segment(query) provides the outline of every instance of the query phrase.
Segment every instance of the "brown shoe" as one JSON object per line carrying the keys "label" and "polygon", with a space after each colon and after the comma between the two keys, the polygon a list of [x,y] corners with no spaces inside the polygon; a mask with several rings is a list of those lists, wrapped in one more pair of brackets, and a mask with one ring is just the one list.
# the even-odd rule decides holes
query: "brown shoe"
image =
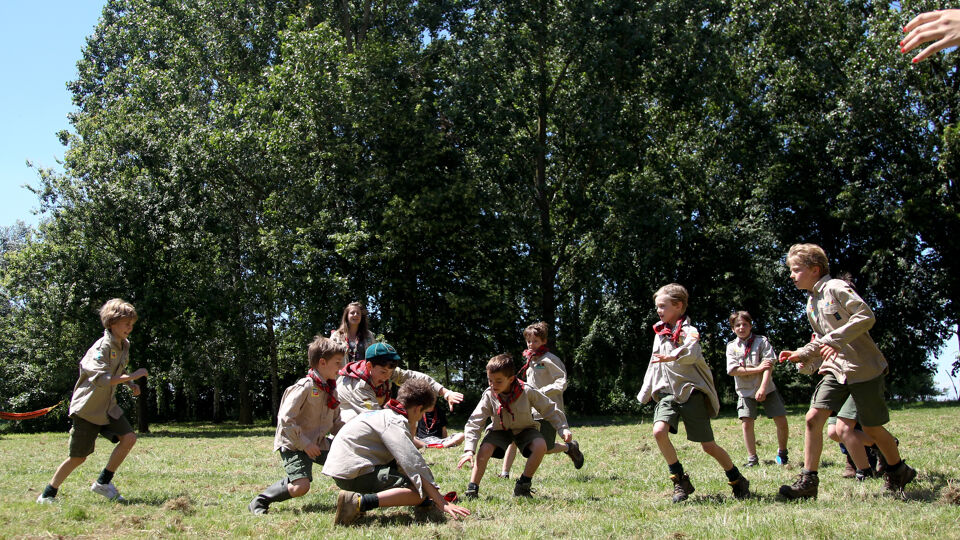
{"label": "brown shoe", "polygon": [[747,499],[750,495],[749,487],[750,483],[742,474],[738,480],[728,482],[732,489],[734,497],[737,499]]}
{"label": "brown shoe", "polygon": [[685,500],[696,490],[690,481],[688,474],[684,473],[682,476],[672,475],[670,477],[674,484],[674,494],[672,499],[674,503],[681,502]]}
{"label": "brown shoe", "polygon": [[856,478],[856,467],[849,455],[846,455],[846,465],[841,475],[844,478]]}
{"label": "brown shoe", "polygon": [[334,518],[334,525],[348,525],[354,522],[360,514],[360,494],[350,491],[343,491],[341,490],[338,495],[336,505],[336,512]]}
{"label": "brown shoe", "polygon": [[916,470],[911,467],[901,460],[901,465],[897,467],[895,471],[891,471],[889,464],[886,468],[884,475],[884,482],[885,488],[889,491],[896,493],[902,492],[905,486],[909,483],[914,480],[917,474]]}
{"label": "brown shoe", "polygon": [[802,471],[792,486],[784,485],[779,489],[779,494],[791,500],[801,498],[817,498],[819,480],[818,475],[812,474],[806,471]]}

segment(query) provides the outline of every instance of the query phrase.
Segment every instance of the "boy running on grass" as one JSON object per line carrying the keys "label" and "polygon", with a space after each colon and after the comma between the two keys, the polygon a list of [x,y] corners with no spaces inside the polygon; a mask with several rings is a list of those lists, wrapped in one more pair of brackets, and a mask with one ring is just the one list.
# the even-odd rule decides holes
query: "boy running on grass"
{"label": "boy running on grass", "polygon": [[340,416],[339,402],[336,398],[336,375],[348,350],[347,345],[317,335],[308,348],[309,369],[307,375],[285,390],[277,415],[277,428],[274,443],[274,451],[279,451],[286,476],[260,493],[249,503],[248,508],[253,514],[267,514],[271,503],[280,502],[305,495],[309,490],[313,479],[312,470],[313,463],[324,464],[330,445],[327,435],[337,433],[343,425]]}
{"label": "boy running on grass", "polygon": [[74,425],[70,432],[69,456],[57,469],[52,479],[37,499],[37,503],[53,503],[63,481],[93,453],[97,436],[102,435],[116,445],[105,467],[90,490],[116,502],[125,502],[112,481],[115,473],[138,439],[115,398],[115,387],[121,384],[128,386],[135,397],[140,394],[140,387],[131,381],[147,376],[147,370],[141,367],[131,375],[124,372],[129,360],[130,343],[127,339],[138,317],[133,305],[115,297],[101,307],[99,314],[105,330],[103,336],[91,346],[80,362],[80,374],[72,395],[69,412]]}
{"label": "boy running on grass", "polygon": [[[887,362],[868,333],[875,321],[873,312],[846,281],[830,277],[828,260],[822,248],[814,244],[796,244],[790,248],[786,261],[795,287],[808,292],[807,317],[814,332],[814,340],[800,349],[780,352],[780,361],[819,364],[818,373],[824,375],[817,385],[805,420],[804,467],[794,484],[781,486],[779,493],[789,499],[817,497],[819,484],[818,471],[823,443],[823,427],[832,412],[840,409],[849,397],[853,397],[864,433],[873,439],[888,462],[884,474],[886,490],[897,493],[916,477],[916,471],[901,460],[895,439],[883,426],[889,421],[889,413],[884,398],[884,378],[887,371]],[[838,425],[842,423],[852,431],[854,420],[838,417]]]}
{"label": "boy running on grass", "polygon": [[672,283],[660,288],[653,296],[660,322],[654,325],[655,335],[652,354],[638,399],[642,403],[656,400],[653,433],[661,453],[666,460],[674,487],[673,503],[685,501],[695,489],[678,458],[676,451],[669,438],[670,433],[677,433],[678,421],[683,420],[688,440],[701,443],[702,449],[721,465],[736,498],[741,499],[749,496],[749,481],[743,477],[725,450],[715,442],[709,419],[718,415],[719,403],[711,371],[702,356],[698,332],[685,315],[688,304],[688,293],[682,285]]}

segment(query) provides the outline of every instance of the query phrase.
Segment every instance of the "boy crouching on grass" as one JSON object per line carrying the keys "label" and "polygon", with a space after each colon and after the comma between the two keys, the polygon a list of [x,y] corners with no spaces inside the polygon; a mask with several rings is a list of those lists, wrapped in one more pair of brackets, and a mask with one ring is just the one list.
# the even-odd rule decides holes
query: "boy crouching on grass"
{"label": "boy crouching on grass", "polygon": [[[780,352],[780,360],[817,366],[823,377],[818,383],[805,418],[804,467],[794,484],[781,486],[779,493],[788,499],[817,498],[819,481],[818,472],[823,443],[823,427],[833,411],[840,410],[848,398],[853,397],[863,432],[875,441],[887,464],[884,470],[885,488],[891,492],[902,493],[903,488],[916,477],[916,471],[901,460],[896,440],[883,426],[889,422],[889,413],[884,398],[884,379],[889,365],[867,331],[876,323],[873,312],[845,280],[831,278],[826,254],[820,246],[813,244],[796,244],[790,248],[786,261],[792,280],[797,288],[807,292],[807,317],[814,333],[814,340],[798,350]],[[854,419],[838,418],[838,424],[843,423],[843,431],[853,431]],[[862,457],[854,455],[857,466],[867,468]]]}
{"label": "boy crouching on grass", "polygon": [[285,390],[277,415],[278,419],[273,451],[279,451],[286,476],[260,493],[249,503],[248,508],[253,514],[267,514],[271,503],[280,502],[305,495],[309,490],[313,478],[312,467],[314,463],[324,464],[331,443],[325,437],[330,433],[336,434],[343,425],[340,416],[339,402],[336,397],[336,378],[344,357],[348,350],[346,345],[317,335],[308,348],[309,371],[306,376]]}
{"label": "boy crouching on grass", "polygon": [[[514,442],[527,460],[523,473],[515,484],[514,496],[531,496],[532,479],[547,450],[544,438],[533,416],[534,409],[555,428],[565,442],[571,442],[573,437],[564,414],[555,403],[538,390],[518,380],[512,357],[508,354],[502,354],[491,358],[486,367],[489,387],[482,395],[479,403],[471,415],[465,427],[466,439],[464,453],[458,463],[458,468],[469,462],[473,462],[470,481],[464,495],[471,498],[478,497],[479,485],[490,457],[502,458],[510,444]],[[492,425],[481,443],[475,463],[473,458],[481,432],[488,419],[492,419]]]}
{"label": "boy crouching on grass", "polygon": [[106,465],[90,490],[116,502],[125,502],[112,481],[115,473],[138,439],[115,399],[115,386],[122,384],[127,385],[135,396],[140,395],[140,387],[131,381],[147,376],[147,370],[141,367],[130,376],[124,372],[129,360],[130,341],[126,340],[138,318],[134,306],[120,299],[111,299],[102,306],[99,313],[105,331],[103,336],[91,346],[80,362],[80,373],[70,402],[69,415],[74,424],[70,432],[69,457],[57,469],[52,479],[37,499],[37,503],[53,503],[63,481],[93,453],[97,436],[102,435],[116,445]]}
{"label": "boy crouching on grass", "polygon": [[685,315],[688,304],[688,294],[684,286],[674,283],[660,288],[653,296],[660,322],[654,325],[655,335],[652,354],[638,399],[643,404],[653,399],[658,402],[655,410],[653,434],[660,450],[667,463],[674,486],[673,503],[684,501],[696,490],[684,470],[669,437],[669,433],[677,433],[678,421],[683,420],[688,440],[701,443],[703,450],[717,461],[724,470],[735,497],[741,499],[749,496],[749,481],[741,475],[726,451],[714,441],[710,419],[718,414],[719,402],[711,372],[702,355],[698,332]]}
{"label": "boy crouching on grass", "polygon": [[347,423],[334,439],[322,473],[332,477],[340,489],[336,504],[335,525],[347,525],[353,523],[361,513],[378,507],[417,506],[432,501],[435,506],[455,518],[471,514],[468,510],[445,499],[434,483],[433,475],[413,441],[413,429],[419,419],[436,405],[436,394],[429,381],[421,379],[409,379],[400,387],[397,399],[387,400],[384,409],[363,413]]}

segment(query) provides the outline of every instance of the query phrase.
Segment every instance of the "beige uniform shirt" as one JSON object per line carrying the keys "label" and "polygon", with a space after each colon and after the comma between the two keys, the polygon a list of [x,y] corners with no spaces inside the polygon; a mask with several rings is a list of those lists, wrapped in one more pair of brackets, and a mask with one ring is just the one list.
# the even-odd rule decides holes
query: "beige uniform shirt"
{"label": "beige uniform shirt", "polygon": [[[738,367],[756,368],[765,360],[770,360],[776,366],[777,360],[773,347],[765,337],[754,334],[754,341],[749,356],[743,358],[748,340],[742,340],[738,338],[728,343],[726,349],[726,365],[728,374]],[[736,392],[739,396],[753,398],[760,387],[762,380],[763,372],[750,375],[734,375]],[[768,393],[777,390],[771,378]]]}
{"label": "beige uniform shirt", "polygon": [[656,393],[672,394],[676,402],[685,403],[696,389],[704,392],[708,398],[708,412],[711,417],[716,417],[719,411],[719,399],[715,388],[711,370],[704,360],[699,342],[699,333],[689,322],[686,318],[682,328],[682,338],[679,345],[674,344],[668,336],[655,335],[650,361],[656,360],[653,354],[661,354],[678,357],[674,362],[649,363],[642,386],[637,398],[642,403],[646,403],[653,399],[659,401]]}
{"label": "beige uniform shirt", "polygon": [[475,452],[477,445],[488,419],[493,420],[490,429],[495,430],[510,430],[515,434],[527,428],[539,429],[539,423],[533,418],[533,410],[538,411],[541,417],[551,423],[559,434],[563,430],[568,428],[567,420],[563,411],[558,408],[557,404],[541,392],[529,385],[525,385],[522,393],[514,402],[509,405],[510,411],[504,406],[500,415],[496,414],[499,403],[492,389],[488,387],[482,395],[479,403],[471,415],[465,427],[465,451]]}
{"label": "beige uniform shirt", "polygon": [[[534,388],[538,389],[549,398],[555,402],[560,410],[564,411],[563,393],[567,386],[567,374],[564,363],[550,351],[539,357],[532,359],[525,373],[527,383]],[[538,420],[543,418],[537,412],[533,417]]]}
{"label": "beige uniform shirt", "polygon": [[[869,381],[887,373],[888,363],[868,333],[876,321],[872,311],[847,282],[826,275],[818,281],[808,295],[807,318],[817,338],[797,351],[802,363],[815,363],[820,361],[819,374],[831,373],[843,384]],[[822,360],[819,349],[825,343],[840,352],[830,360]]]}
{"label": "beige uniform shirt", "polygon": [[[381,409],[383,405],[389,398],[389,394],[378,400],[374,388],[362,379],[340,375],[337,380],[337,386],[338,398],[341,403],[341,419],[346,423],[364,412]],[[440,392],[444,387],[429,376],[417,371],[395,368],[388,382],[399,386],[409,379],[422,379],[430,382],[432,387],[439,397]]]}
{"label": "beige uniform shirt", "polygon": [[79,368],[80,373],[70,402],[69,415],[75,415],[94,424],[105,425],[109,423],[108,417],[116,419],[123,415],[123,411],[118,405],[115,398],[115,385],[110,384],[112,377],[122,375],[128,363],[130,344],[128,339],[120,343],[116,341],[109,329],[105,329],[103,336],[92,345],[81,360]]}
{"label": "beige uniform shirt", "polygon": [[339,407],[330,409],[327,404],[328,394],[314,384],[310,377],[304,377],[285,390],[278,412],[278,420],[273,450],[304,451],[310,443],[318,445],[321,450],[328,450],[330,445],[326,435],[330,433],[336,434],[344,424],[341,420]]}
{"label": "beige uniform shirt", "polygon": [[353,479],[373,471],[376,466],[385,465],[395,461],[402,472],[414,485],[422,497],[427,497],[423,487],[425,482],[434,484],[434,478],[422,455],[413,443],[413,438],[407,418],[390,409],[384,409],[375,411],[367,411],[346,424],[335,437],[321,473],[334,478]]}

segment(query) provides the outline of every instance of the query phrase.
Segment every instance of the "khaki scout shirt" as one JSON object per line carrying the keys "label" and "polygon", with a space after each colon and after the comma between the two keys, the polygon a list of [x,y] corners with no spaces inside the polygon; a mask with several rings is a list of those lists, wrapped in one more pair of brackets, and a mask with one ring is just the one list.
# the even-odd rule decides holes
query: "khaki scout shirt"
{"label": "khaki scout shirt", "polygon": [[689,319],[685,319],[682,330],[683,341],[678,345],[674,345],[669,336],[654,335],[653,349],[650,360],[655,360],[654,353],[677,357],[676,361],[650,363],[647,368],[642,386],[637,398],[642,403],[646,403],[652,399],[659,401],[658,394],[672,394],[677,403],[685,403],[695,390],[699,390],[708,396],[708,412],[711,418],[716,417],[719,411],[719,399],[715,388],[711,370],[704,360],[699,342],[699,332],[689,323]]}
{"label": "khaki scout shirt", "polygon": [[[822,361],[818,373],[831,373],[843,384],[869,381],[887,372],[888,363],[868,333],[876,321],[873,312],[846,281],[831,278],[827,274],[814,285],[813,290],[808,293],[807,318],[817,338],[797,351],[802,363]],[[840,352],[829,360],[821,360],[820,347],[824,344],[829,345]]]}
{"label": "khaki scout shirt", "polygon": [[[754,334],[754,342],[748,357],[744,359],[744,354],[749,337],[746,341],[738,338],[728,343],[726,348],[727,370],[728,375],[738,367],[756,368],[765,360],[770,360],[775,366],[777,362],[774,350],[766,337]],[[735,375],[735,388],[738,396],[754,398],[762,382],[763,372],[750,375]],[[775,391],[776,387],[771,378],[768,389],[768,393]]]}
{"label": "khaki scout shirt", "polygon": [[[525,372],[526,380],[529,385],[539,390],[558,405],[561,411],[565,410],[563,398],[563,393],[567,386],[567,373],[563,362],[550,351],[532,360]],[[537,413],[533,417],[539,421],[542,417]]]}
{"label": "khaki scout shirt", "polygon": [[492,389],[488,387],[482,395],[480,401],[470,417],[465,427],[465,451],[475,452],[480,437],[488,419],[492,420],[491,430],[510,430],[515,434],[525,429],[530,428],[539,429],[539,423],[533,418],[533,409],[553,425],[558,434],[563,430],[568,428],[567,420],[563,411],[558,408],[557,404],[541,392],[529,385],[525,385],[522,393],[514,402],[509,405],[510,411],[504,406],[500,415],[496,414],[499,402]]}
{"label": "khaki scout shirt", "polygon": [[94,424],[105,425],[109,423],[108,416],[115,419],[123,416],[123,411],[118,405],[115,398],[115,385],[110,384],[111,378],[122,375],[128,363],[130,344],[126,339],[121,343],[116,341],[109,329],[105,329],[103,336],[90,347],[80,362],[79,369],[80,373],[70,402],[69,415],[75,415]]}
{"label": "khaki scout shirt", "polygon": [[[374,388],[362,379],[340,375],[337,380],[337,390],[343,422],[348,422],[363,412],[380,409],[389,397],[389,393],[381,399],[377,398]],[[440,392],[444,387],[429,376],[417,371],[395,368],[388,382],[401,385],[408,379],[422,379],[430,382],[433,389],[439,397]]]}
{"label": "khaki scout shirt", "polygon": [[321,473],[334,478],[353,479],[373,471],[375,467],[388,464],[395,461],[402,472],[414,485],[422,497],[426,497],[424,483],[434,483],[433,475],[421,454],[414,444],[408,418],[400,415],[389,408],[375,411],[367,411],[346,424],[335,437]]}
{"label": "khaki scout shirt", "polygon": [[326,437],[328,433],[336,434],[343,425],[340,416],[340,407],[330,409],[327,404],[328,394],[314,384],[310,377],[304,377],[285,390],[278,412],[278,420],[273,450],[304,451],[311,443],[318,445],[321,450],[328,450],[330,445]]}

